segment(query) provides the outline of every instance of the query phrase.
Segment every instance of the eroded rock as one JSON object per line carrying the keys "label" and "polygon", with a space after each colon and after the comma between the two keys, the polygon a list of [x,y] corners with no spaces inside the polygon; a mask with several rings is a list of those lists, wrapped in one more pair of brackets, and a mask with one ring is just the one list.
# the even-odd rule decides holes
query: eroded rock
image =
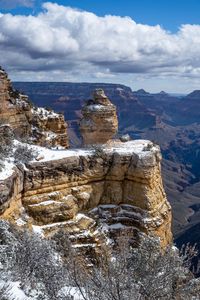
{"label": "eroded rock", "polygon": [[84,107],[83,106],[82,113],[83,117],[80,122],[80,129],[82,136],[84,145],[104,144],[114,137],[118,130],[118,121],[116,112],[116,108],[107,97],[102,89],[96,89],[93,95],[93,99],[88,101]]}
{"label": "eroded rock", "polygon": [[0,124],[8,124],[13,129],[16,136],[25,139],[31,139],[31,142],[41,145],[49,147],[57,147],[61,146],[68,149],[69,144],[67,132],[67,125],[64,119],[63,115],[54,113],[53,111],[49,111],[43,108],[35,108],[31,103],[28,97],[13,89],[10,81],[5,71],[0,68]]}
{"label": "eroded rock", "polygon": [[149,141],[136,140],[138,141],[118,142],[109,146],[105,146],[103,150],[105,155],[103,159],[96,156],[94,150],[87,151],[80,154],[70,156],[66,150],[66,158],[50,161],[42,161],[30,163],[24,175],[24,186],[22,202],[28,214],[33,225],[40,226],[45,234],[50,234],[61,228],[75,235],[88,229],[79,228],[76,218],[81,212],[83,220],[88,220],[88,216],[93,225],[92,231],[100,233],[100,227],[106,225],[110,229],[125,227],[140,231],[149,234],[153,234],[160,237],[162,246],[166,246],[170,243],[172,238],[171,229],[171,208],[167,200],[163,187],[160,168],[160,161],[161,159],[159,147],[155,146],[148,148]]}

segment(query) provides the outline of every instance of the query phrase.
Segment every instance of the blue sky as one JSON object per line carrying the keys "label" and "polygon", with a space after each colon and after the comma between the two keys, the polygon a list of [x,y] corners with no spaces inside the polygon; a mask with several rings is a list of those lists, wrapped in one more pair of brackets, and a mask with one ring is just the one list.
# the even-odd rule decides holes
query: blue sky
{"label": "blue sky", "polygon": [[135,89],[140,88],[155,92],[161,90],[172,92],[186,93],[200,88],[200,0],[106,0],[65,0],[57,0],[48,2],[39,0],[0,0],[0,64],[11,74],[11,78],[15,80],[42,81],[94,81],[124,83]]}

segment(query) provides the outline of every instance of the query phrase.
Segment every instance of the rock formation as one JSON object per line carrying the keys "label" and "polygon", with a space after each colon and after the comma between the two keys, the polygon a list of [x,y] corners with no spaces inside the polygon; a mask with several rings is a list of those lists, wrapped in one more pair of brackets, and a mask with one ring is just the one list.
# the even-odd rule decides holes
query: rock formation
{"label": "rock formation", "polygon": [[23,210],[26,210],[26,220],[22,221],[30,226],[35,226],[46,235],[51,235],[59,229],[66,230],[76,242],[81,235],[81,244],[88,244],[88,239],[83,237],[89,235],[93,245],[103,238],[103,228],[109,232],[127,229],[156,235],[160,238],[162,246],[168,245],[171,241],[171,208],[167,201],[163,188],[160,167],[161,157],[159,147],[153,145],[147,141],[140,140],[122,143],[117,141],[111,146],[106,146],[102,151],[90,150],[81,150],[77,151],[69,150],[63,151],[63,158],[58,159],[51,149],[54,160],[29,163],[20,178],[24,182],[20,184],[11,177],[13,183],[9,185],[4,184],[7,191],[10,187],[10,192],[6,191],[8,204],[15,197],[21,200],[21,208],[13,206],[13,211],[10,207],[9,215],[5,210],[6,217],[12,219],[14,214],[17,223],[20,210],[23,220]]}
{"label": "rock formation", "polygon": [[[162,248],[172,242],[171,225],[171,208],[167,200],[163,187],[160,166],[161,156],[159,147],[148,141],[144,140],[129,141],[129,137],[124,138],[120,141],[111,139],[116,132],[118,125],[115,106],[109,101],[102,90],[95,90],[94,99],[88,102],[83,109],[83,118],[81,122],[81,132],[83,137],[84,145],[97,144],[104,144],[90,148],[59,150],[48,149],[35,146],[40,152],[40,159],[27,163],[25,169],[21,164],[14,166],[8,162],[7,171],[2,177],[0,172],[0,210],[1,218],[8,219],[20,226],[25,226],[39,232],[45,236],[51,236],[61,229],[67,232],[74,246],[97,251],[99,247],[120,233],[128,232],[135,237],[141,232],[159,237]],[[1,71],[1,96],[2,108],[0,119],[7,118],[7,122],[15,130],[32,134],[34,143],[38,133],[39,145],[48,141],[47,137],[43,139],[44,132],[53,132],[55,140],[65,129],[64,118],[43,109],[34,109],[22,95],[18,94],[14,96],[5,72]],[[67,146],[66,135],[56,143]]]}
{"label": "rock formation", "polygon": [[107,97],[102,89],[96,89],[93,96],[93,100],[89,100],[83,108],[82,113],[83,117],[80,123],[80,129],[83,139],[83,145],[103,144],[107,143],[117,133],[118,127],[118,121],[116,113],[116,108],[110,101]]}
{"label": "rock formation", "polygon": [[13,89],[10,81],[5,71],[0,68],[0,124],[8,124],[12,127],[14,131],[16,136],[23,138],[31,137],[32,141],[33,142],[40,145],[44,145],[50,147],[61,146],[65,148],[69,147],[67,132],[67,125],[65,121],[63,116],[47,110],[43,108],[35,108],[29,100],[28,96],[24,95]]}

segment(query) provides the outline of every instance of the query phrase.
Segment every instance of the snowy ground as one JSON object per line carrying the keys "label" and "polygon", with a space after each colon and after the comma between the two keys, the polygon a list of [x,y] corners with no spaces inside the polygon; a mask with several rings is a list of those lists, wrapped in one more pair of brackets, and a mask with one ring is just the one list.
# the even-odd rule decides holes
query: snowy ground
{"label": "snowy ground", "polygon": [[4,164],[5,164],[3,169],[1,173],[0,171],[0,181],[3,180],[4,180],[12,175],[13,171],[14,163],[12,162],[5,161]]}
{"label": "snowy ground", "polygon": [[[136,154],[140,157],[144,157],[149,155],[150,152],[156,152],[160,149],[156,146],[151,145],[153,146],[152,147],[149,151],[144,150],[147,145],[152,144],[150,141],[146,140],[133,140],[135,141],[130,141],[123,143],[117,143],[110,146],[108,145],[102,145],[101,148],[107,153],[116,152],[120,154],[131,154],[135,153]],[[40,161],[46,161],[62,159],[67,157],[80,156],[86,156],[91,155],[93,154],[95,150],[91,148],[71,149],[64,150],[50,149],[38,146],[30,146],[38,152],[41,159]]]}
{"label": "snowy ground", "polygon": [[[35,300],[37,299],[36,294],[33,290],[32,292],[32,296],[26,296],[22,289],[20,287],[20,282],[6,282],[0,281],[0,288],[2,288],[6,283],[6,286],[9,286],[8,291],[6,294],[6,300]],[[61,290],[60,293],[63,297],[64,295],[68,296],[72,296],[72,300],[82,300],[84,299],[78,289],[78,288],[70,286],[71,287],[66,287]]]}
{"label": "snowy ground", "polygon": [[[20,282],[6,282],[6,287],[7,285],[9,286],[8,291],[6,294],[6,297],[8,297],[4,299],[9,300],[31,300],[31,298],[27,297],[20,287]],[[5,282],[1,281],[0,284],[0,288],[2,288],[4,286]]]}
{"label": "snowy ground", "polygon": [[[130,141],[122,143],[114,143],[110,145],[102,145],[101,148],[107,153],[115,152],[123,155],[128,154],[126,155],[136,154],[141,159],[147,159],[151,156],[151,154],[159,151],[159,147],[153,145],[150,141],[146,140],[133,140],[135,141]],[[63,150],[55,149],[50,149],[43,147],[35,145],[24,144],[31,148],[37,153],[37,157],[35,161],[45,162],[46,161],[57,160],[69,157],[78,156],[85,156],[92,155],[96,151],[92,148],[67,149]],[[12,157],[5,161],[5,166],[2,172],[0,172],[0,180],[4,180],[12,175],[14,165]],[[16,140],[14,143],[15,147],[19,144],[24,145]],[[151,145],[148,151],[148,145]]]}

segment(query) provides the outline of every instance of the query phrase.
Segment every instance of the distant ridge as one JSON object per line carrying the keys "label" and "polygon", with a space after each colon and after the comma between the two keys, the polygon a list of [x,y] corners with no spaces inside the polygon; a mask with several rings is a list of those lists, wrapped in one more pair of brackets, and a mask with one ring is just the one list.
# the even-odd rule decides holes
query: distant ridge
{"label": "distant ridge", "polygon": [[200,90],[194,90],[194,91],[186,96],[186,98],[199,99],[200,101]]}

